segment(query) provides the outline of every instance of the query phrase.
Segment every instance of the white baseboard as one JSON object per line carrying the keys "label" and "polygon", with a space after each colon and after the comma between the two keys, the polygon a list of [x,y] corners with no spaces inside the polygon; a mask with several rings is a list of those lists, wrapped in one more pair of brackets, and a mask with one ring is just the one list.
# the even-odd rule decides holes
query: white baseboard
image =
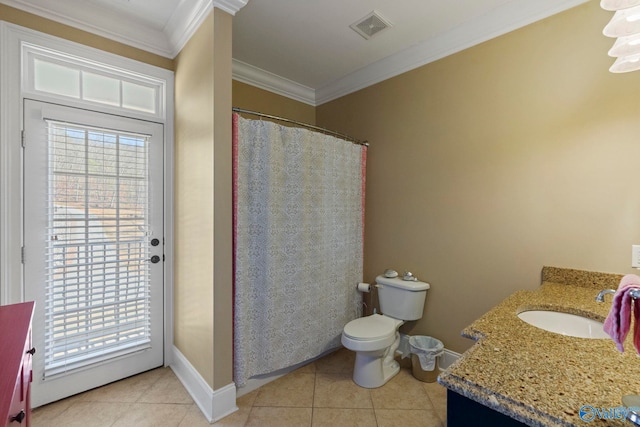
{"label": "white baseboard", "polygon": [[[212,390],[211,388],[181,352],[174,345],[172,358],[173,362],[169,365],[209,422],[215,422],[238,410],[236,403],[236,395],[239,397],[281,377],[297,369],[303,365],[326,355],[328,352],[306,362],[260,377],[250,379],[245,386],[237,389],[234,382],[218,390]],[[445,349],[439,365],[440,370],[445,370],[462,355],[447,349]]]}
{"label": "white baseboard", "polygon": [[174,345],[173,347],[173,362],[169,365],[204,415],[208,422],[213,423],[238,410],[236,403],[236,388],[233,382],[217,390],[213,390],[186,358]]}

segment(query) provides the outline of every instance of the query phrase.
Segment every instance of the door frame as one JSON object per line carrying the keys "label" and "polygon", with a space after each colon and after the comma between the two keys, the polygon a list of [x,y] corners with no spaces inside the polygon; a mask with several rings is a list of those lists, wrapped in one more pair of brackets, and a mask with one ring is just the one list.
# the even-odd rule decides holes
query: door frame
{"label": "door frame", "polygon": [[[22,143],[23,103],[27,93],[23,84],[22,47],[24,43],[40,46],[67,54],[164,80],[166,84],[164,95],[164,116],[155,120],[164,124],[164,212],[165,260],[163,264],[164,284],[164,365],[168,367],[173,361],[173,254],[174,220],[173,215],[174,187],[173,182],[174,142],[174,75],[171,71],[72,42],[0,20],[0,101],[0,305],[24,302],[24,287],[22,258],[23,196]],[[39,93],[28,93],[29,98],[46,102],[59,103],[78,108],[88,108],[83,102]],[[126,115],[133,118],[149,120],[148,116],[134,112]],[[111,109],[93,106],[89,109],[113,114]]]}

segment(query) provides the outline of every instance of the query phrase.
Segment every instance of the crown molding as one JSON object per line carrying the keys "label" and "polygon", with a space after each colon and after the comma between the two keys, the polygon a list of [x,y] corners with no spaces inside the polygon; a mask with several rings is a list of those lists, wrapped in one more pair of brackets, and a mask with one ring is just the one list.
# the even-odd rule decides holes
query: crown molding
{"label": "crown molding", "polygon": [[589,1],[590,0],[538,0],[534,1],[524,0],[513,0],[472,21],[397,53],[384,58],[330,83],[322,87],[316,89],[315,104],[317,106],[388,79],[507,33]]}
{"label": "crown molding", "polygon": [[590,0],[538,0],[534,2],[527,0],[512,0],[484,15],[451,30],[378,61],[316,89],[310,88],[274,74],[234,59],[233,66],[233,79],[306,103],[313,106],[317,106],[383,81],[512,31],[584,3]]}
{"label": "crown molding", "polygon": [[[162,30],[143,25],[139,22],[105,8],[101,8],[96,12],[96,4],[93,9],[88,10],[85,4],[86,0],[56,0],[56,9],[52,10],[36,4],[28,3],[23,0],[0,0],[0,3],[82,30],[168,58],[174,58],[180,51],[213,9],[215,7],[233,15],[248,3],[248,0],[185,0],[181,1],[170,19]],[[96,13],[100,15],[100,25],[92,24],[95,20]]]}
{"label": "crown molding", "polygon": [[213,6],[226,12],[232,15],[234,15],[247,4],[249,0],[213,0]]}
{"label": "crown molding", "polygon": [[315,90],[288,79],[279,76],[233,58],[232,65],[232,75],[233,79],[295,100],[314,106],[316,106],[315,99]]}
{"label": "crown molding", "polygon": [[[171,49],[167,35],[163,32],[148,26],[141,25],[138,21],[131,19],[104,8],[87,10],[84,0],[56,0],[56,11],[51,10],[36,4],[27,3],[22,0],[0,0],[2,4],[66,25],[122,43],[137,48],[168,58],[173,58]],[[100,15],[100,25],[91,24],[95,21],[96,12]]]}
{"label": "crown molding", "polygon": [[213,9],[215,3],[211,0],[188,0],[180,2],[174,13],[166,25],[164,31],[168,36],[171,49],[171,57],[174,58],[184,47]]}
{"label": "crown molding", "polygon": [[165,31],[168,35],[172,51],[172,57],[175,57],[184,47],[188,41],[194,34],[209,14],[214,7],[233,15],[248,3],[248,0],[187,0],[181,2],[165,27]]}

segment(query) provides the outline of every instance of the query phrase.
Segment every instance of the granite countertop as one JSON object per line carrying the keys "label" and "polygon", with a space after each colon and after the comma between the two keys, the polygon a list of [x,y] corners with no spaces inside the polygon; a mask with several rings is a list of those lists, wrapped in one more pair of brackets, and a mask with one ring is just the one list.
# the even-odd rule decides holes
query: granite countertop
{"label": "granite countertop", "polygon": [[[587,339],[564,336],[540,329],[526,323],[516,316],[520,312],[535,309],[546,309],[577,314],[604,322],[611,305],[611,295],[606,296],[605,303],[597,303],[594,298],[601,289],[618,287],[622,275],[589,272],[551,267],[544,267],[541,287],[534,291],[518,291],[471,324],[462,332],[463,336],[476,340],[475,345],[438,377],[438,382],[453,391],[531,426],[584,426],[586,421],[580,418],[580,410],[585,404],[598,409],[622,407],[621,396],[629,394],[640,394],[640,360],[633,346],[631,331],[625,342],[625,351],[620,353],[610,339]],[[627,426],[622,420],[603,420],[596,416],[593,425]]]}

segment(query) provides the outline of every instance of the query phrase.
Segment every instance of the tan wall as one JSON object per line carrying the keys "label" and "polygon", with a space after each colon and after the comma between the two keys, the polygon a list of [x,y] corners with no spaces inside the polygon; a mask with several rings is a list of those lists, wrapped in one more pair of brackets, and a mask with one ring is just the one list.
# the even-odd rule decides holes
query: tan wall
{"label": "tan wall", "polygon": [[8,22],[55,36],[108,52],[143,62],[163,68],[173,70],[174,64],[173,60],[99,36],[62,24],[1,4],[0,5],[0,20]]}
{"label": "tan wall", "polygon": [[231,50],[232,16],[216,8],[176,58],[175,221],[174,343],[214,390],[232,383],[232,353],[233,345],[232,314],[233,290],[232,249],[232,181],[231,158]]}
{"label": "tan wall", "polygon": [[233,382],[233,242],[232,172],[232,45],[232,16],[216,8],[214,12],[214,50],[215,54],[214,73],[215,96],[214,101],[214,195],[214,304],[214,391]]}
{"label": "tan wall", "polygon": [[365,280],[372,281],[384,268],[407,269],[431,284],[423,320],[406,326],[407,333],[432,335],[444,341],[447,348],[463,352],[472,342],[459,336],[462,329],[513,291],[538,287],[543,265],[621,273],[630,272],[630,244],[640,242],[640,197],[637,186],[640,151],[640,72],[618,75],[607,72],[612,60],[606,54],[613,41],[600,34],[612,14],[601,10],[594,1],[316,108],[318,124],[371,141],[368,160],[365,248]]}
{"label": "tan wall", "polygon": [[214,20],[212,12],[176,58],[175,87],[175,167],[174,248],[175,256],[174,269],[174,343],[212,388],[214,380],[214,341],[213,337],[214,313],[214,270],[213,263],[214,231],[214,102],[214,60],[213,56]]}
{"label": "tan wall", "polygon": [[[315,124],[315,107],[238,81],[233,80],[233,107],[236,107],[281,117],[313,125]],[[255,116],[247,115],[243,117],[254,119]]]}

